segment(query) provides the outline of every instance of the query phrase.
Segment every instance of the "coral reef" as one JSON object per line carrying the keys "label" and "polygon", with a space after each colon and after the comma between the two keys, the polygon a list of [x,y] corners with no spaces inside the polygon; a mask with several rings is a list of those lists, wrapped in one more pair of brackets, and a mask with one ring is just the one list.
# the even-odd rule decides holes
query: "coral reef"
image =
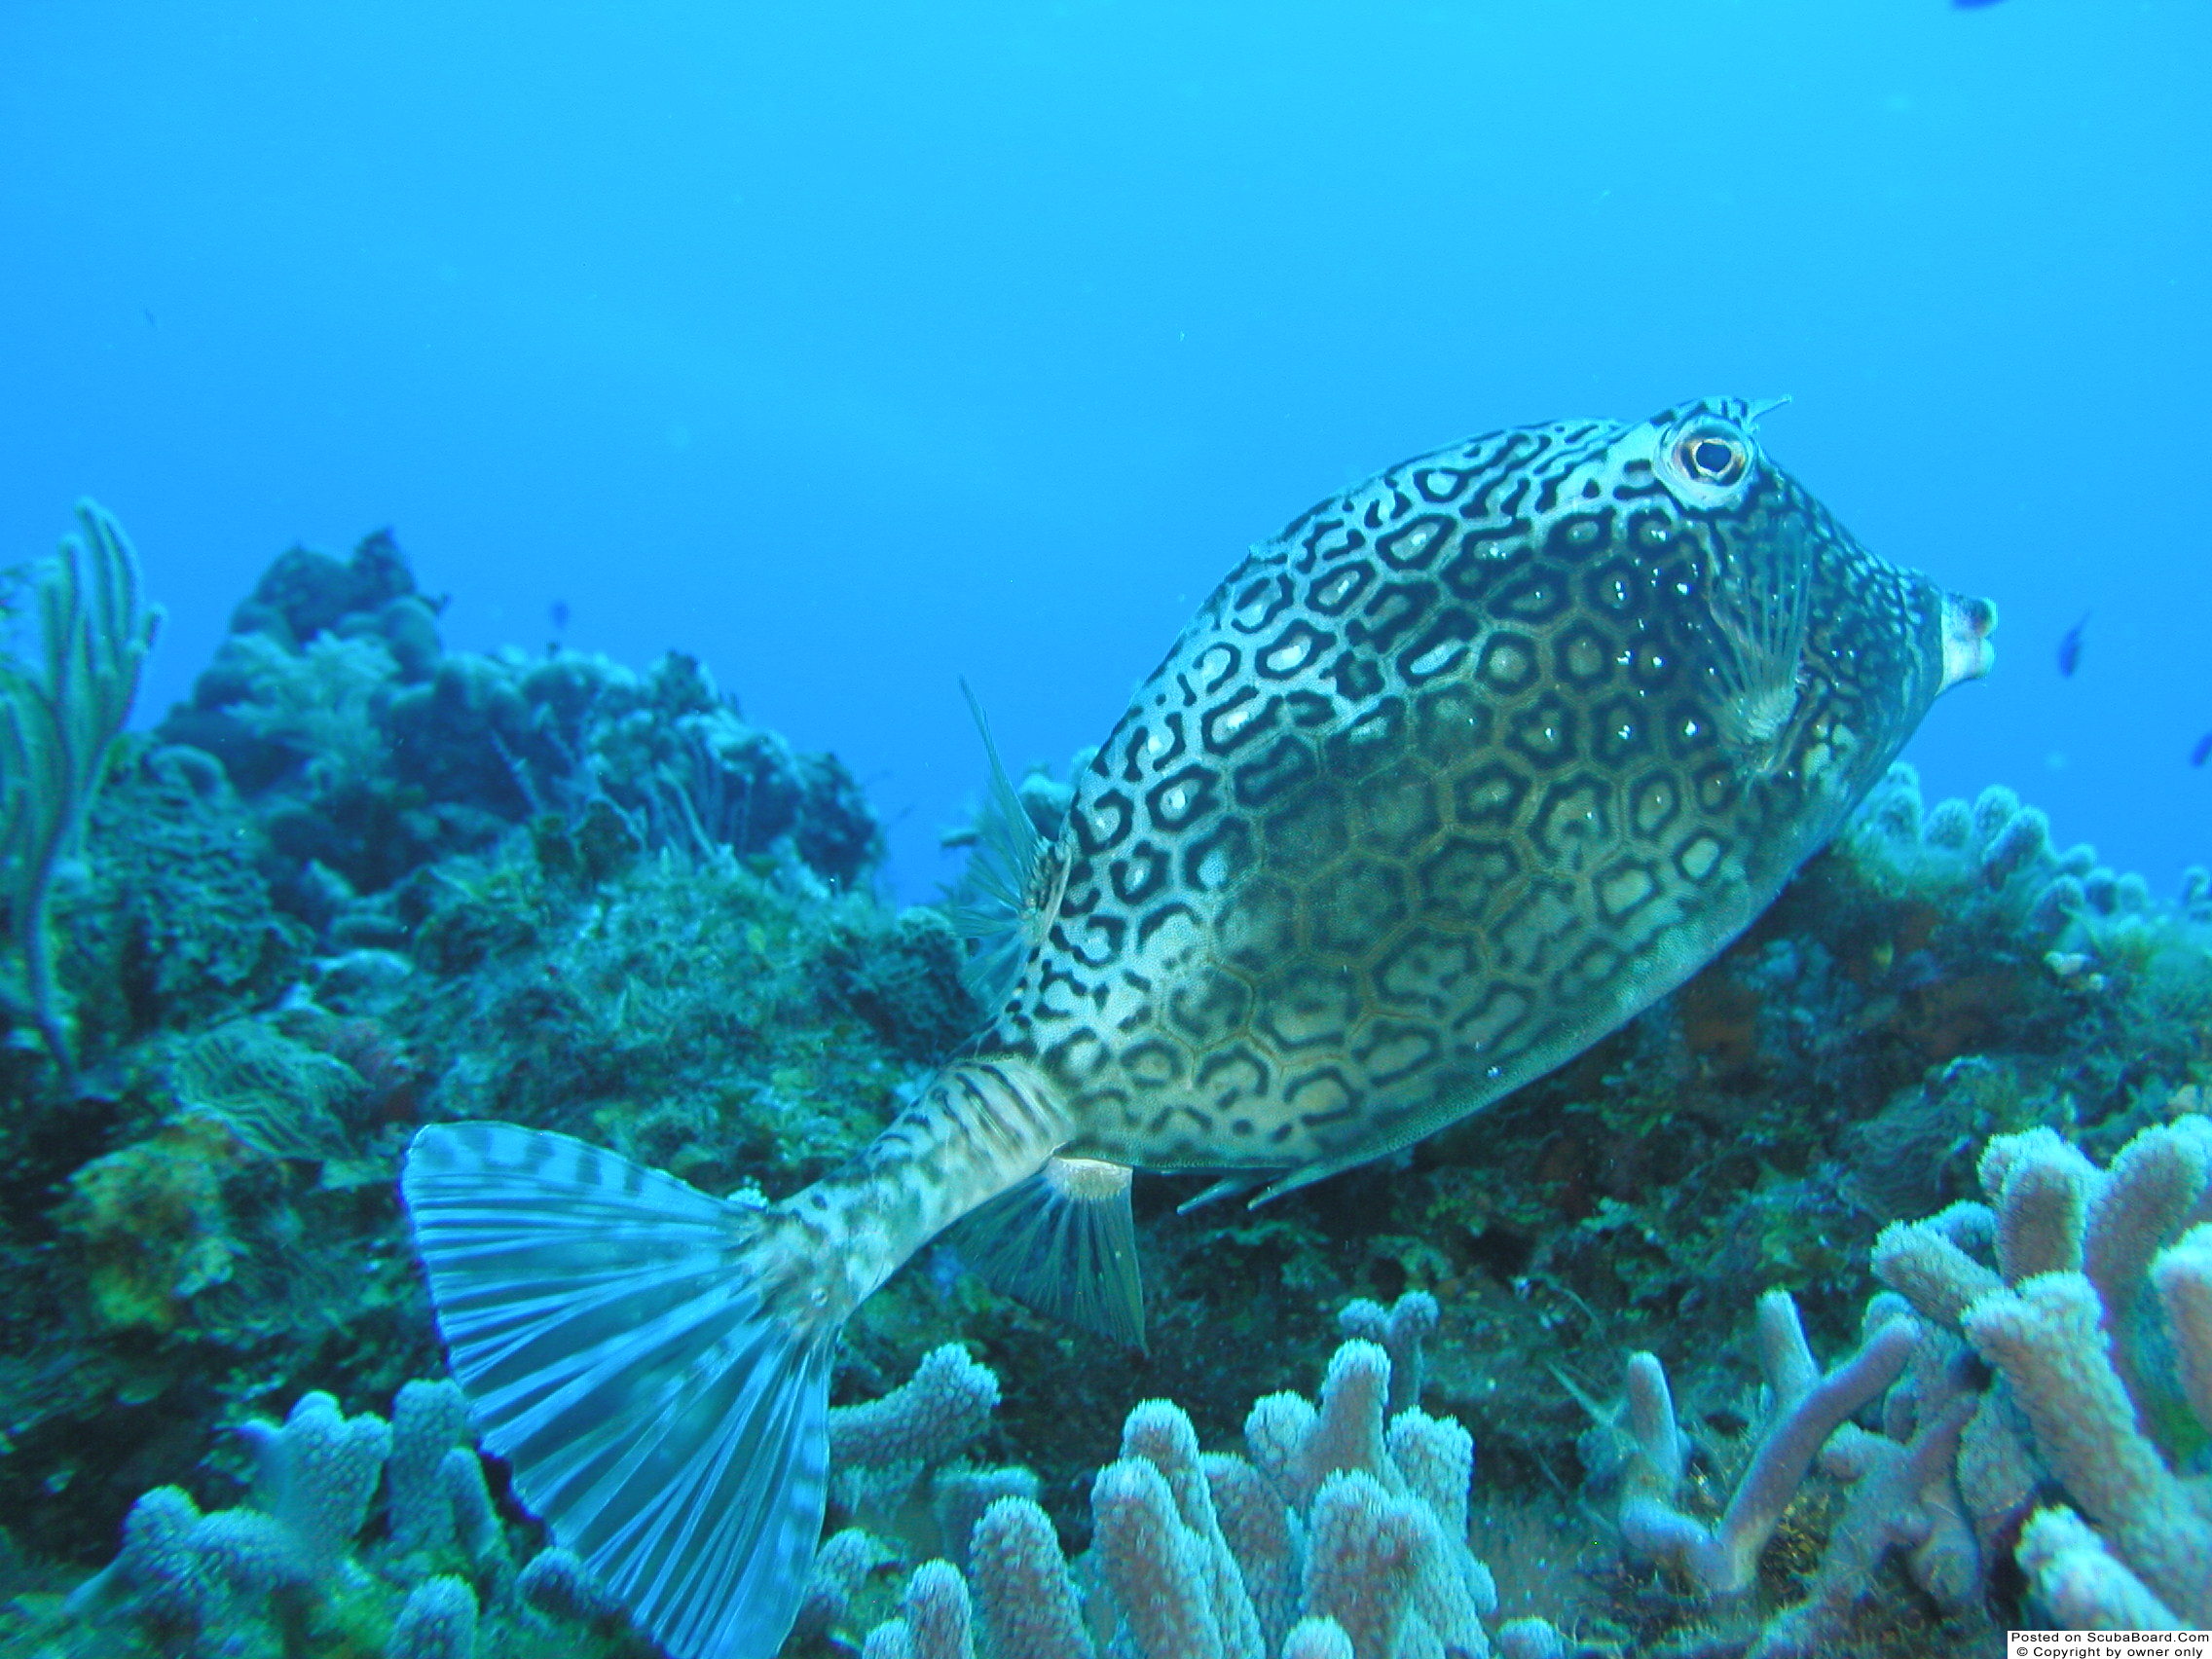
{"label": "coral reef", "polygon": [[[789,1659],[859,1653],[1378,1655],[1994,1654],[2004,1625],[2201,1617],[2208,1331],[2203,1092],[2212,1083],[2212,879],[2196,871],[2173,904],[2052,834],[2009,790],[1929,806],[1900,767],[1763,918],[1684,988],[1547,1080],[1406,1151],[1255,1210],[1194,1199],[1203,1177],[1146,1179],[1134,1189],[1152,1347],[1124,1354],[985,1292],[942,1242],[866,1306],[840,1352],[832,1521]],[[720,1194],[790,1192],[866,1140],[976,1025],[960,924],[990,908],[973,877],[938,904],[896,909],[871,890],[877,825],[843,768],[749,724],[697,662],[673,654],[640,673],[583,653],[455,653],[388,535],[339,558],[293,549],[269,569],[187,703],[148,734],[120,738],[43,895],[56,1044],[18,992],[0,1069],[0,1656],[189,1650],[297,1655],[643,1654],[617,1607],[520,1510],[469,1443],[401,1233],[390,1178],[415,1124],[483,1115],[575,1133]],[[1029,830],[1055,832],[1069,786],[1033,767],[1006,792]],[[371,1459],[385,1494],[351,1507]]]}
{"label": "coral reef", "polygon": [[390,1185],[399,1149],[421,1120],[491,1112],[610,1138],[720,1189],[816,1171],[869,1132],[974,1018],[957,975],[957,943],[934,911],[891,912],[866,888],[879,831],[841,768],[746,725],[694,662],[673,656],[641,677],[598,659],[449,654],[395,545],[376,535],[344,561],[293,551],[273,566],[196,690],[153,734],[123,738],[84,825],[83,853],[51,894],[55,1005],[72,1040],[71,1067],[55,1064],[31,1008],[7,1007],[18,1040],[0,1047],[0,1524],[46,1555],[87,1560],[138,1489],[166,1482],[220,1494],[230,1470],[194,1471],[195,1431],[321,1388],[356,1408],[436,1362]]}
{"label": "coral reef", "polygon": [[435,621],[441,602],[426,601],[388,533],[364,539],[347,561],[297,548],[279,557],[234,617],[231,633],[184,704],[157,728],[162,739],[212,756],[265,830],[274,856],[270,874],[283,906],[334,942],[362,941],[390,927],[381,897],[414,871],[456,853],[486,851],[514,826],[541,817],[579,823],[604,802],[645,846],[756,854],[782,847],[830,883],[857,884],[881,855],[881,833],[852,779],[831,756],[796,755],[778,735],[750,726],[696,659],[671,653],[641,676],[600,657],[558,651],[536,659],[513,649],[491,657],[444,651]]}
{"label": "coral reef", "polygon": [[[236,1431],[250,1456],[254,1479],[244,1503],[203,1513],[189,1493],[171,1485],[145,1492],[129,1508],[114,1559],[68,1593],[18,1599],[14,1633],[0,1621],[0,1652],[19,1648],[55,1659],[125,1653],[178,1659],[244,1659],[310,1652],[383,1654],[387,1659],[513,1659],[560,1646],[586,1659],[616,1659],[645,1651],[568,1550],[541,1547],[541,1532],[521,1518],[503,1518],[469,1431],[465,1399],[451,1381],[411,1381],[397,1390],[389,1422],[370,1412],[348,1418],[328,1393],[302,1395],[281,1424],[247,1419]],[[950,1457],[981,1429],[997,1397],[995,1378],[949,1346],[929,1354],[911,1380],[878,1400],[836,1410],[833,1467],[842,1491],[883,1492]],[[868,1569],[892,1558],[880,1545],[853,1557],[862,1532],[851,1529],[843,1554],[859,1564],[819,1622],[826,1630]],[[840,1552],[827,1553],[820,1575],[826,1585],[838,1580]],[[382,1526],[369,1527],[372,1500],[382,1491]]]}

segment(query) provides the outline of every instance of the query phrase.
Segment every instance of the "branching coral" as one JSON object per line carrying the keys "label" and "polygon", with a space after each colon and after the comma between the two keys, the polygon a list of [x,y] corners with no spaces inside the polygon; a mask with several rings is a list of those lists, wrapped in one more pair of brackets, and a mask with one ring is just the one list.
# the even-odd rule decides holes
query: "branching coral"
{"label": "branching coral", "polygon": [[66,1604],[67,1612],[93,1623],[120,1622],[179,1655],[236,1652],[241,1632],[269,1619],[284,1631],[287,1647],[303,1635],[313,1598],[338,1574],[365,1515],[391,1440],[387,1424],[371,1413],[347,1419],[327,1394],[312,1393],[301,1398],[283,1425],[251,1423],[245,1432],[258,1468],[252,1507],[202,1514],[187,1493],[175,1488],[157,1489],[138,1499],[126,1522],[124,1546],[113,1564],[79,1587]]}
{"label": "branching coral", "polygon": [[1839,839],[1842,848],[1878,889],[1945,897],[1955,908],[1957,922],[1992,929],[2037,950],[2053,976],[2076,989],[2106,989],[2109,972],[2165,979],[2204,968],[2212,942],[2212,917],[2202,900],[2212,881],[2193,870],[2177,909],[2156,905],[2143,878],[2099,865],[2094,849],[2083,843],[2061,851],[2051,841],[2047,818],[2001,784],[1986,788],[1972,804],[1950,798],[1923,811],[1916,773],[1901,762],[1875,788]]}
{"label": "branching coral", "polygon": [[[1419,1654],[1479,1659],[1491,1650],[1483,1621],[1497,1605],[1490,1573],[1466,1547],[1473,1442],[1464,1428],[1408,1402],[1391,1414],[1393,1360],[1376,1343],[1354,1337],[1331,1360],[1318,1403],[1285,1392],[1256,1402],[1244,1426],[1247,1456],[1201,1454],[1191,1419],[1169,1400],[1145,1401],[1127,1416],[1119,1457],[1091,1482],[1092,1550],[1071,1568],[1045,1513],[1031,1496],[1003,1496],[984,1509],[966,1541],[966,1577],[944,1561],[922,1566],[907,1582],[898,1617],[872,1630],[863,1652],[883,1659],[949,1659],[970,1653],[978,1627],[994,1659],[1090,1659],[1101,1652],[1146,1659],[1411,1659]],[[1435,1323],[1434,1300],[1416,1292],[1388,1311],[1372,1303],[1354,1305],[1347,1324],[1395,1334],[1405,1367],[1418,1376],[1420,1336]],[[1520,1656],[1564,1652],[1560,1635],[1539,1618],[1514,1620],[1507,1652]]]}
{"label": "branching coral", "polygon": [[[513,1567],[534,1530],[501,1518],[484,1476],[461,1389],[444,1379],[406,1382],[397,1393],[389,1422],[370,1412],[348,1418],[328,1393],[304,1394],[281,1424],[253,1420],[240,1428],[254,1469],[246,1503],[206,1513],[179,1487],[148,1491],[128,1513],[117,1557],[59,1603],[40,1651],[56,1659],[128,1650],[169,1659],[276,1659],[276,1655],[383,1653],[389,1659],[515,1659],[548,1651],[560,1629],[582,1653],[637,1653],[619,1607],[599,1589],[570,1550],[537,1549],[518,1573]],[[932,1352],[909,1382],[878,1400],[833,1413],[836,1469],[879,1490],[951,1456],[985,1425],[997,1396],[996,1378],[954,1346]],[[855,1529],[822,1553],[814,1628],[828,1628],[861,1580],[890,1554]],[[364,1531],[380,1479],[385,1493],[383,1532]]]}
{"label": "branching coral", "polygon": [[956,1345],[943,1345],[925,1355],[909,1381],[875,1400],[831,1409],[830,1425],[834,1495],[842,1510],[872,1525],[880,1525],[900,1508],[925,1469],[945,1463],[985,1430],[1000,1396],[997,1378]]}
{"label": "branching coral", "polygon": [[1946,891],[1994,910],[2012,927],[2054,938],[2077,905],[2074,888],[2053,885],[2084,876],[2094,865],[2094,853],[2084,846],[2062,853],[2051,844],[2048,819],[2038,809],[2023,806],[2011,789],[1991,785],[1971,804],[1954,797],[1924,808],[1917,772],[1899,761],[1869,793],[1839,838],[1845,853],[1880,887],[1919,893]]}
{"label": "branching coral", "polygon": [[[1825,1473],[1851,1483],[1851,1499],[1834,1529],[1808,1600],[1768,1620],[1749,1651],[1762,1659],[1821,1653],[1837,1641],[1853,1603],[1875,1589],[1872,1570],[1887,1549],[1907,1549],[1915,1575],[1938,1600],[1956,1607],[1972,1602],[1977,1589],[1973,1541],[1957,1523],[1950,1469],[1970,1405],[1945,1379],[1937,1338],[1899,1304],[1875,1305],[1860,1350],[1824,1377],[1811,1353],[1792,1299],[1778,1290],[1760,1298],[1756,1321],[1770,1402],[1769,1419],[1722,1517],[1709,1526],[1676,1505],[1686,1454],[1661,1366],[1648,1352],[1632,1356],[1628,1371],[1628,1418],[1636,1449],[1619,1515],[1622,1534],[1634,1553],[1674,1566],[1710,1596],[1735,1595],[1751,1588],[1760,1555],[1817,1458]],[[1917,1357],[1926,1386],[1904,1396],[1879,1435],[1848,1420],[1893,1388]]]}
{"label": "branching coral", "polygon": [[[1873,1272],[1893,1289],[1868,1304],[1860,1351],[1822,1379],[1786,1294],[1763,1297],[1757,1321],[1770,1408],[1754,1451],[1720,1517],[1703,1521],[1678,1499],[1686,1450],[1657,1360],[1643,1353],[1630,1361],[1627,1418],[1635,1449],[1620,1504],[1621,1533],[1634,1554],[1673,1566],[1709,1602],[1751,1590],[1763,1549],[1813,1468],[1849,1485],[1805,1601],[1763,1619],[1746,1651],[1761,1659],[1827,1651],[1848,1638],[1854,1604],[1881,1589],[1875,1568],[1892,1550],[1939,1607],[1968,1612],[1995,1590],[1997,1563],[2014,1551],[2041,1604],[2029,1616],[2071,1628],[2167,1628],[2212,1611],[2212,1490],[2205,1482],[2212,1422],[2212,1121],[2187,1114],[2136,1135],[2103,1171],[2047,1128],[1992,1138],[1978,1163],[1988,1204],[1959,1203],[1920,1222],[1892,1224],[1874,1245]],[[1849,1419],[1879,1408],[1879,1433]]]}
{"label": "branching coral", "polygon": [[1875,1245],[1873,1271],[1930,1319],[1964,1334],[2000,1374],[1968,1428],[1959,1465],[1963,1491],[1984,1541],[2002,1538],[2039,1504],[2049,1482],[2072,1507],[2045,1510],[2022,1533],[2019,1556],[2054,1616],[2099,1628],[2130,1628],[2156,1609],[2157,1626],[2212,1619],[2212,1492],[2201,1469],[2212,1439],[2212,1121],[2190,1113],[2136,1135],[2103,1171],[2047,1129],[1994,1139],[1978,1166],[1988,1204],[1961,1204],[1924,1222],[1889,1227]]}

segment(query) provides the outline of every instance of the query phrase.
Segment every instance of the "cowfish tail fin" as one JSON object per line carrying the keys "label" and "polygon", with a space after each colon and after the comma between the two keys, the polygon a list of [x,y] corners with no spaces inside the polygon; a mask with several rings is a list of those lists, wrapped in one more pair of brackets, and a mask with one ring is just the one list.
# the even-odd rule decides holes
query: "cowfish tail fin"
{"label": "cowfish tail fin", "polygon": [[1124,1166],[1088,1159],[1053,1157],[1040,1172],[977,1207],[960,1222],[953,1241],[962,1259],[994,1288],[1035,1309],[1142,1350],[1145,1345],[1143,1297],[1130,1198],[1131,1171]]}
{"label": "cowfish tail fin", "polygon": [[827,1394],[835,1331],[794,1316],[779,1283],[767,1219],[570,1137],[492,1122],[424,1127],[407,1155],[400,1185],[451,1363],[486,1448],[510,1461],[517,1495],[676,1659],[769,1659],[794,1617],[820,1533],[828,1476]]}

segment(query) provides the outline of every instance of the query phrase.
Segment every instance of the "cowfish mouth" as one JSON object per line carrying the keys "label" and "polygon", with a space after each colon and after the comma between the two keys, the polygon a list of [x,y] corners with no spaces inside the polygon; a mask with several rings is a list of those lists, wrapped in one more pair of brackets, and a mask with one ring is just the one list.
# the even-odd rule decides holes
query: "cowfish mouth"
{"label": "cowfish mouth", "polygon": [[1999,619],[1994,602],[1946,592],[1942,607],[1942,681],[1940,690],[1986,676],[1994,665],[1995,650],[1990,639]]}

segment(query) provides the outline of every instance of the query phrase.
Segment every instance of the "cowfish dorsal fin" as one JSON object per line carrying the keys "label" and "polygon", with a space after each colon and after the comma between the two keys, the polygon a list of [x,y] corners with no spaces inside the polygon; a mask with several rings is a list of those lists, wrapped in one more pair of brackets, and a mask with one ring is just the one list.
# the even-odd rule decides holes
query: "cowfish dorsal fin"
{"label": "cowfish dorsal fin", "polygon": [[963,678],[961,685],[985,749],[990,780],[977,828],[977,844],[950,910],[954,927],[972,945],[963,976],[978,1007],[990,1011],[1004,998],[1019,972],[1029,944],[1029,920],[1051,847],[1037,830],[1004,767],[978,699]]}
{"label": "cowfish dorsal fin", "polygon": [[1143,1300],[1130,1198],[1131,1171],[1125,1166],[1095,1160],[1055,1157],[1038,1173],[978,1207],[959,1223],[952,1239],[962,1260],[995,1289],[1035,1309],[1141,1350],[1145,1347]]}

